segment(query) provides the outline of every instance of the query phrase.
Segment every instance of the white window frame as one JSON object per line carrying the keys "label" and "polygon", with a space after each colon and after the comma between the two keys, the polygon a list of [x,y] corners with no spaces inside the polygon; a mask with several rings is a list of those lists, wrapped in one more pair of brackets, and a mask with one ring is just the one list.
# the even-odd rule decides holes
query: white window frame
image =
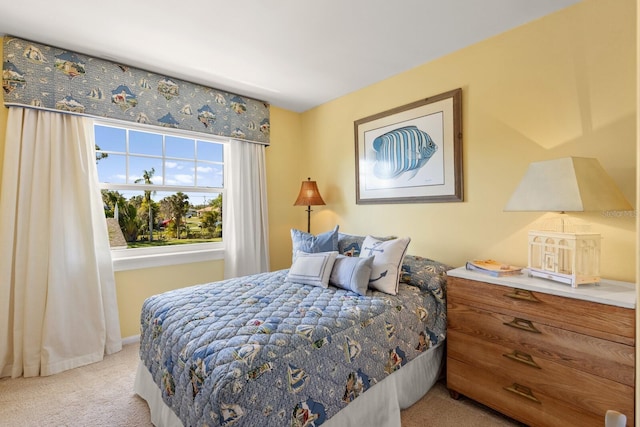
{"label": "white window frame", "polygon": [[[224,259],[225,245],[223,240],[218,242],[172,245],[143,248],[133,248],[111,249],[112,260],[114,271],[123,271],[208,261]],[[230,140],[222,138],[174,128],[159,128],[154,126],[108,119],[93,119],[93,125],[123,128],[133,130],[215,142],[223,145],[223,186],[227,179],[230,151],[229,146]],[[200,187],[193,187],[158,185],[120,184],[101,183],[99,189],[131,191],[198,192]],[[224,207],[226,191],[224,187],[215,190],[215,194],[222,194]]]}

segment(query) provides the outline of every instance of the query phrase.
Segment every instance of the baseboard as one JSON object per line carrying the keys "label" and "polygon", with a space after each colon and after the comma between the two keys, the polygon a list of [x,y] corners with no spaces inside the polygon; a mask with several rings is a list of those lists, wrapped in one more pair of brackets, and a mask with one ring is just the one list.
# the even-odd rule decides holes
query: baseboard
{"label": "baseboard", "polygon": [[122,345],[126,345],[130,344],[139,343],[140,339],[140,335],[136,335],[134,336],[130,336],[122,339]]}

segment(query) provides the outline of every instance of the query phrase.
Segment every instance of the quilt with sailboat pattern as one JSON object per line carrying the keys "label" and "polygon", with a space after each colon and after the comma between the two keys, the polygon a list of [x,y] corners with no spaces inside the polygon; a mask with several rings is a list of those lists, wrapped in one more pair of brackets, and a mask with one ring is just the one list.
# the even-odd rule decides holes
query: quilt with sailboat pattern
{"label": "quilt with sailboat pattern", "polygon": [[175,290],[148,298],[142,308],[140,356],[162,393],[163,400],[186,426],[318,426],[376,384],[446,338],[445,272],[449,267],[425,258],[407,256],[411,262],[403,266],[403,281],[396,296],[370,290],[364,296],[334,287],[324,288],[286,282],[287,269]]}

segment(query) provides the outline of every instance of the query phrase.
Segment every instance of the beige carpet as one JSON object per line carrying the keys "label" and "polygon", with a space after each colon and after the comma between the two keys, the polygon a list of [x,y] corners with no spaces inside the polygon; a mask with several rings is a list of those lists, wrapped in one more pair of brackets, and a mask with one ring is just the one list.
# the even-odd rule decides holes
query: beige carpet
{"label": "beige carpet", "polygon": [[[148,407],[145,402],[132,392],[138,357],[138,344],[125,345],[121,352],[106,357],[104,361],[48,377],[5,379],[0,380],[0,426],[65,426],[69,427],[102,426],[151,426]],[[449,426],[472,426],[476,427],[505,426],[519,425],[465,398],[458,401],[451,399],[444,385],[439,382],[429,393],[413,406],[402,412],[402,427]]]}

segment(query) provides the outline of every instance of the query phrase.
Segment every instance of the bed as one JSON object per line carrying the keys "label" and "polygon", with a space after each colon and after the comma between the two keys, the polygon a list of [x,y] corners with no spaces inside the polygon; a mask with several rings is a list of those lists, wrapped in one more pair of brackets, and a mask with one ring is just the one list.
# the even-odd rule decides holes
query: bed
{"label": "bed", "polygon": [[[152,422],[157,426],[345,426],[368,425],[400,426],[400,409],[410,406],[428,391],[440,374],[446,329],[445,273],[450,267],[431,259],[403,254],[396,295],[369,288],[363,294],[333,286],[315,286],[290,280],[297,262],[287,269],[178,289],[148,298],[144,303],[141,315],[140,361],[134,391],[149,403]],[[341,245],[342,254],[353,250]]]}

